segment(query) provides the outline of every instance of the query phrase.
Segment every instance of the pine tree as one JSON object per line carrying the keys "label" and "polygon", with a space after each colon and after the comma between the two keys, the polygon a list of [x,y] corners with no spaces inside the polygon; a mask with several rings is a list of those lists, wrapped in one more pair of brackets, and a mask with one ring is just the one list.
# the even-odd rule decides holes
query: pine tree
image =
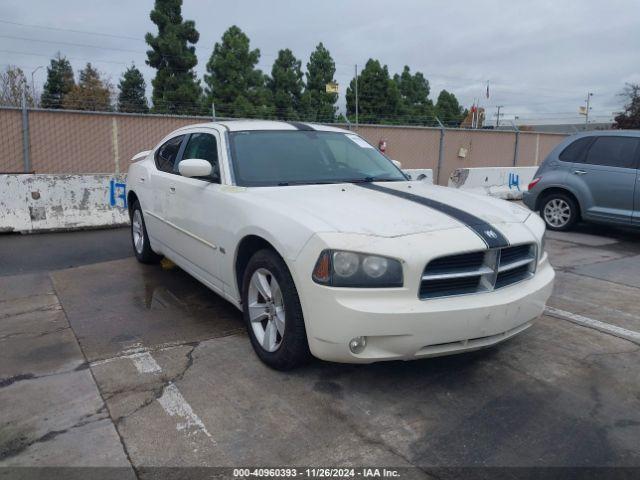
{"label": "pine tree", "polygon": [[250,41],[247,35],[238,27],[234,25],[225,31],[220,42],[216,42],[211,56],[206,66],[207,72],[205,76],[205,92],[208,106],[214,103],[217,115],[233,117],[259,117],[263,118],[272,116],[271,96],[269,90],[265,86],[267,78],[256,66],[260,58],[260,49],[250,49]]}
{"label": "pine tree", "polygon": [[[362,71],[358,76],[358,85],[359,123],[397,123],[400,104],[400,95],[396,83],[391,79],[386,65],[382,66],[378,60],[369,59]],[[347,114],[352,121],[355,117],[355,79],[353,79],[346,92]]]}
{"label": "pine tree", "polygon": [[44,108],[58,109],[63,108],[63,101],[65,96],[71,91],[75,84],[73,70],[69,61],[58,52],[55,58],[51,59],[49,68],[47,66],[47,79],[44,85],[41,101],[41,106]]}
{"label": "pine tree", "polygon": [[304,115],[307,120],[322,122],[334,122],[337,109],[335,105],[338,99],[338,94],[326,92],[326,85],[330,83],[335,83],[334,75],[336,70],[334,61],[328,49],[326,49],[322,43],[318,43],[307,64],[306,83],[306,87],[303,97],[303,103]]}
{"label": "pine tree", "polygon": [[146,95],[146,85],[142,72],[133,65],[124,72],[119,84],[118,107],[118,111],[122,112],[145,113],[149,112]]}
{"label": "pine tree", "polygon": [[69,109],[95,111],[108,111],[112,110],[111,99],[111,86],[109,82],[102,79],[98,70],[93,67],[91,63],[87,63],[85,68],[80,71],[78,84],[73,86],[70,92],[64,97],[63,104],[64,108]]}
{"label": "pine tree", "polygon": [[464,114],[463,110],[454,94],[442,89],[439,95],[436,103],[435,110],[436,114],[443,123],[448,126],[458,126],[464,118]]}
{"label": "pine tree", "polygon": [[400,98],[399,120],[403,123],[416,124],[430,124],[434,122],[433,102],[428,98],[430,91],[430,87],[428,81],[420,71],[412,75],[409,67],[405,66],[402,73],[394,75],[394,81],[398,87]]}
{"label": "pine tree", "polygon": [[200,38],[193,21],[184,21],[181,14],[182,0],[155,0],[155,5],[150,14],[150,19],[158,26],[158,35],[147,33],[145,39],[151,49],[147,51],[148,59],[146,63],[157,70],[156,76],[152,81],[153,90],[152,94],[153,110],[159,113],[187,114],[200,113],[201,109],[200,103],[202,92],[199,82],[193,69],[198,64],[194,45]]}
{"label": "pine tree", "polygon": [[268,81],[268,86],[271,92],[273,103],[275,117],[280,119],[291,120],[301,119],[301,99],[304,86],[301,68],[301,62],[293,54],[289,49],[279,50],[278,56],[274,63],[272,68],[271,77]]}

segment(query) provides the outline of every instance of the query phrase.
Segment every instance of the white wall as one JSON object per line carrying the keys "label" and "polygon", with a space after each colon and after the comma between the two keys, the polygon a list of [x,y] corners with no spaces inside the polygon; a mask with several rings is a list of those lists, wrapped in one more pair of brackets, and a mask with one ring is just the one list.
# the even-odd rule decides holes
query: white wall
{"label": "white wall", "polygon": [[26,232],[101,227],[124,225],[129,221],[126,206],[126,175],[97,174],[93,175],[63,175],[11,174],[0,176],[0,231]]}

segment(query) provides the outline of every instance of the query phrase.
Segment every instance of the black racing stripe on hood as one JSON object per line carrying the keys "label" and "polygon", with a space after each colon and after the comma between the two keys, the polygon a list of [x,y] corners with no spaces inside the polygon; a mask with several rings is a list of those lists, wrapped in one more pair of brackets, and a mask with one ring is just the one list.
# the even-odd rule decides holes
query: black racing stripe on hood
{"label": "black racing stripe on hood", "polygon": [[464,211],[441,202],[403,191],[398,190],[371,183],[356,183],[357,186],[368,189],[391,195],[426,206],[451,217],[460,222],[472,230],[482,239],[489,248],[502,248],[510,245],[508,240],[488,223],[481,219]]}
{"label": "black racing stripe on hood", "polygon": [[294,127],[299,130],[306,131],[314,131],[316,130],[309,125],[304,123],[290,121],[292,122],[286,122],[288,123]]}

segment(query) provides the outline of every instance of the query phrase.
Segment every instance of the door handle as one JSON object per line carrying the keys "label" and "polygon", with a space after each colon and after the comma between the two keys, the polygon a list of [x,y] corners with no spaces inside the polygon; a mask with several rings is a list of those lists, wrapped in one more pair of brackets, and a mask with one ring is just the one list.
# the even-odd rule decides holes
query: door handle
{"label": "door handle", "polygon": [[145,183],[145,177],[140,177],[139,180],[139,182],[143,183],[144,181]]}
{"label": "door handle", "polygon": [[170,193],[175,193],[176,190],[174,186],[171,186],[169,187]]}
{"label": "door handle", "polygon": [[579,175],[583,175],[587,174],[587,171],[581,170],[577,170],[573,171],[574,174]]}

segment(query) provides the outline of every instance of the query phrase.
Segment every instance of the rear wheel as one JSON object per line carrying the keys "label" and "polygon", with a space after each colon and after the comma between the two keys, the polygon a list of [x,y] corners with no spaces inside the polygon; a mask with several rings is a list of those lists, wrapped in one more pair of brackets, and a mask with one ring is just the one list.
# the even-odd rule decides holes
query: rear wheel
{"label": "rear wheel", "polygon": [[161,258],[161,256],[155,253],[151,248],[142,211],[139,203],[136,199],[132,205],[131,214],[131,236],[134,253],[138,261],[148,264],[153,263],[157,263]]}
{"label": "rear wheel", "polygon": [[253,348],[260,359],[269,366],[278,370],[290,370],[308,361],[310,357],[302,310],[297,292],[290,273],[284,261],[272,250],[261,250],[254,254],[248,264],[243,276],[243,289],[242,294],[243,314]]}
{"label": "rear wheel", "polygon": [[544,197],[541,203],[541,215],[545,222],[549,230],[562,231],[567,231],[575,224],[579,216],[579,212],[578,207],[574,199],[569,195],[560,192],[550,194]]}

